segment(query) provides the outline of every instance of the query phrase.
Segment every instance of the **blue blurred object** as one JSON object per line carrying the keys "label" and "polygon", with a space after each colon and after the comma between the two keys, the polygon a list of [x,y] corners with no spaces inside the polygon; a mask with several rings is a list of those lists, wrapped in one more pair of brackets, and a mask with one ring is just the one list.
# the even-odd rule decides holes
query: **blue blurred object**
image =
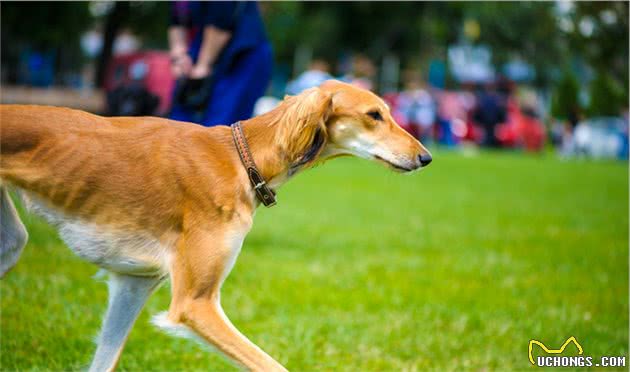
{"label": "blue blurred object", "polygon": [[52,85],[54,81],[54,52],[49,52],[45,53],[28,49],[20,54],[20,67],[18,77],[18,84],[40,87],[47,87]]}
{"label": "blue blurred object", "polygon": [[446,73],[446,64],[441,60],[434,59],[430,62],[429,69],[428,80],[429,84],[435,87],[442,89],[445,87]]}
{"label": "blue blurred object", "polygon": [[503,66],[503,73],[511,80],[517,82],[528,82],[533,80],[536,76],[535,69],[529,64],[521,60],[514,60],[507,63]]}
{"label": "blue blurred object", "polygon": [[437,118],[437,126],[438,130],[437,139],[439,143],[448,147],[455,147],[458,143],[457,139],[452,129],[452,121],[441,118]]}

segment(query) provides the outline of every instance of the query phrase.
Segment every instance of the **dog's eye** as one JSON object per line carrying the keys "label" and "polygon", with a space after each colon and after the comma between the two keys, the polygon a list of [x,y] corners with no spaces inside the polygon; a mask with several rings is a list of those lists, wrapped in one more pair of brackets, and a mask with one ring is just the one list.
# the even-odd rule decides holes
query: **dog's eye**
{"label": "dog's eye", "polygon": [[375,111],[371,111],[366,114],[369,116],[373,119],[378,121],[382,121],[383,119],[380,113],[381,112]]}

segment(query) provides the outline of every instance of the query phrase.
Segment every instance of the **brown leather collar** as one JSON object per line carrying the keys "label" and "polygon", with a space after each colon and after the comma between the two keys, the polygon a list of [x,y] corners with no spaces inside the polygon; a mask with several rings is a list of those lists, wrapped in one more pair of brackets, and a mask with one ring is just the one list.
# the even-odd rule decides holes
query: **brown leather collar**
{"label": "brown leather collar", "polygon": [[276,202],[275,192],[267,186],[266,182],[261,174],[258,170],[249,149],[240,121],[231,125],[232,135],[242,163],[246,170],[257,197],[266,207],[274,206]]}

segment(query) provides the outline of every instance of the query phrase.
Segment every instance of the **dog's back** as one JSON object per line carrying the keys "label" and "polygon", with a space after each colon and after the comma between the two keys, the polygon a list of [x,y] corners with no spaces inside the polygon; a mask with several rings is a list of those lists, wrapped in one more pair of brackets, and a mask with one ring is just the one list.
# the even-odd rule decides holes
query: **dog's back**
{"label": "dog's back", "polygon": [[[156,198],[170,198],[166,190],[174,188],[165,185],[174,174],[165,174],[177,159],[171,155],[178,139],[190,132],[187,128],[182,129],[164,119],[154,118],[136,118],[134,122],[126,118],[106,118],[80,111],[53,107],[27,106],[0,106],[1,155],[0,162],[0,178],[3,183],[18,188],[68,214],[106,224],[115,223],[121,220],[142,222],[148,211],[139,209],[139,201],[150,195]],[[164,205],[175,201],[161,199],[155,203]]]}
{"label": "dog's back", "polygon": [[[102,261],[119,254],[117,246],[136,248],[133,252],[127,252],[129,262],[135,256],[142,256],[148,271],[156,266],[156,256],[163,255],[162,242],[171,239],[171,230],[178,225],[178,208],[183,194],[174,180],[179,176],[171,171],[175,165],[179,172],[186,172],[186,165],[178,165],[178,156],[172,156],[178,139],[198,130],[194,127],[158,118],[107,118],[72,109],[38,106],[7,105],[0,107],[0,180],[1,214],[0,277],[15,265],[27,240],[27,233],[8,194],[8,188],[17,189],[27,202],[27,206],[57,227],[62,238],[79,255],[89,261],[107,267],[108,263]],[[115,259],[110,266],[125,271]]]}

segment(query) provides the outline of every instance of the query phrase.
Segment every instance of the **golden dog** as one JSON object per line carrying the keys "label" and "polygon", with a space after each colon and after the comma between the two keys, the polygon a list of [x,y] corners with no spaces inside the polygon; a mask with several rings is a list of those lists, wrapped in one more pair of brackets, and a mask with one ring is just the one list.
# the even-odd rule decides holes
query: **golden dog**
{"label": "golden dog", "polygon": [[[108,118],[65,108],[10,105],[0,107],[1,152],[0,165],[1,218],[0,275],[4,275],[17,261],[27,239],[27,233],[16,212],[6,188],[16,188],[31,209],[41,214],[56,227],[66,244],[81,257],[110,272],[110,298],[96,352],[90,368],[94,371],[114,370],[128,334],[147,298],[167,276],[172,281],[172,300],[168,313],[157,317],[155,323],[177,334],[197,335],[243,367],[259,371],[285,370],[282,366],[245,337],[230,322],[220,306],[220,290],[240,251],[243,240],[251,227],[261,190],[277,189],[293,175],[315,163],[340,155],[353,155],[378,161],[400,172],[413,171],[429,164],[432,156],[421,144],[397,125],[384,102],[373,93],[336,81],[327,81],[321,86],[287,98],[273,111],[240,123],[242,138],[237,137],[236,129],[224,126],[210,128],[153,117],[130,117]],[[255,172],[261,179],[252,178]]]}

